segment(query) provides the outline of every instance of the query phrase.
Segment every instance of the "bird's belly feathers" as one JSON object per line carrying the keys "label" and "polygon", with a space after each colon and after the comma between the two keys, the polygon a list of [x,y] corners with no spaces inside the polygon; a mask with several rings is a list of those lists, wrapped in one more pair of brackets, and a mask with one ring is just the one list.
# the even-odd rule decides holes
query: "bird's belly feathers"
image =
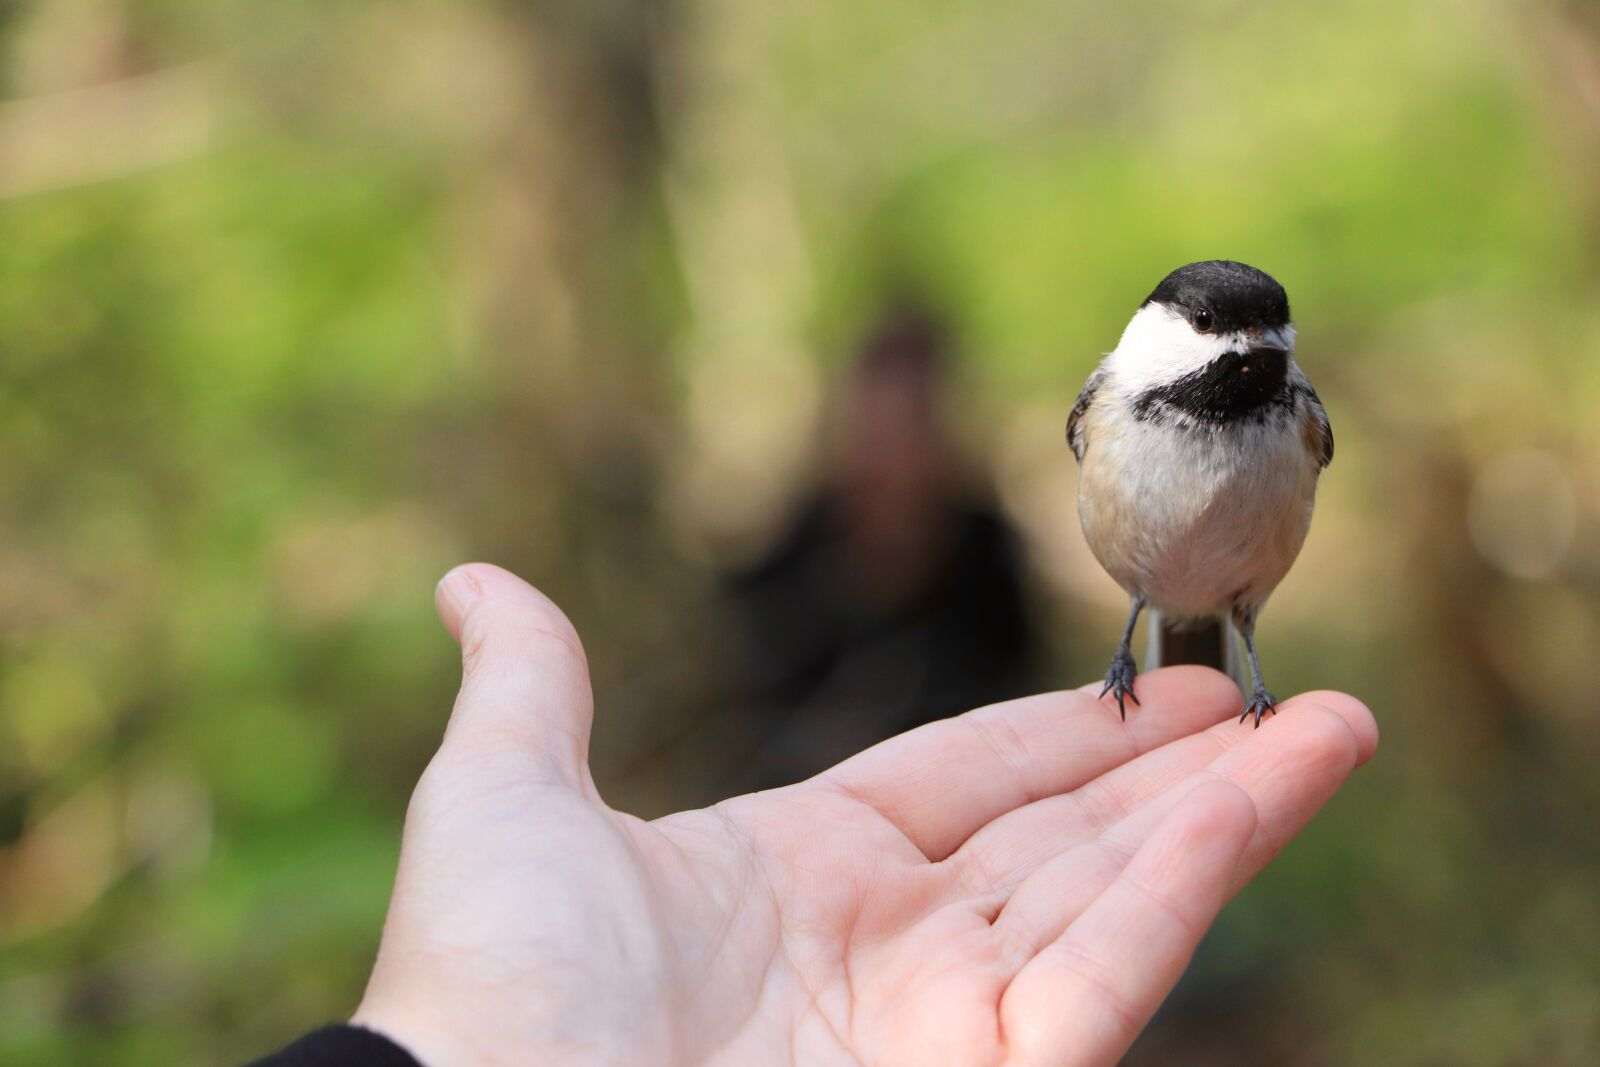
{"label": "bird's belly feathers", "polygon": [[1286,411],[1285,419],[1213,429],[1130,419],[1102,420],[1083,459],[1080,480],[1080,517],[1089,545],[1105,569],[1130,593],[1140,595],[1170,618],[1196,618],[1257,609],[1291,567],[1309,527],[1318,470]]}

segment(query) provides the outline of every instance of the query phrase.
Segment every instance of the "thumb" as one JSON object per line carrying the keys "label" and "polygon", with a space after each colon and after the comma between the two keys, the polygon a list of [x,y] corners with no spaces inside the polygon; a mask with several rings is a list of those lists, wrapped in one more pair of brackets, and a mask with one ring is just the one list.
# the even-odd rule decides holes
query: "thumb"
{"label": "thumb", "polygon": [[559,608],[548,598],[511,573],[489,564],[471,563],[452,569],[437,586],[436,602],[443,623],[463,649],[463,679],[443,744],[467,756],[510,748],[535,757],[536,765],[552,779],[576,785],[585,779],[593,706],[586,658],[575,629]]}

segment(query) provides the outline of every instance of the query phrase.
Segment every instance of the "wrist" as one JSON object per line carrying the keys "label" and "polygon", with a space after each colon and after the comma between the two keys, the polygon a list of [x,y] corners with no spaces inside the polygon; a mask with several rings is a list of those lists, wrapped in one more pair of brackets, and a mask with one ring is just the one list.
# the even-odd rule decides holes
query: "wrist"
{"label": "wrist", "polygon": [[413,1007],[374,1002],[370,996],[364,999],[350,1020],[351,1025],[368,1029],[386,1038],[406,1051],[423,1067],[499,1067],[501,1061],[478,1048],[469,1035],[459,1032],[457,1027],[434,1018],[431,1012]]}

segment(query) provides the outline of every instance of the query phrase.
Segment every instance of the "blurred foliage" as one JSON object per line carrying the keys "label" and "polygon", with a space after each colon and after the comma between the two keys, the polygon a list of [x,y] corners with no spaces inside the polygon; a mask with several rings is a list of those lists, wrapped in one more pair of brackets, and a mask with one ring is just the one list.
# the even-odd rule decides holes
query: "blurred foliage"
{"label": "blurred foliage", "polygon": [[454,561],[486,557],[521,571],[563,602],[585,635],[598,677],[597,774],[614,803],[648,815],[713,798],[740,750],[709,604],[715,573],[768,534],[812,471],[835,367],[883,299],[910,288],[941,305],[961,332],[961,433],[1028,540],[1058,624],[1054,675],[1064,684],[1099,672],[1122,609],[1078,537],[1061,422],[1082,379],[1153,282],[1179,262],[1225,255],[1268,268],[1292,293],[1305,365],[1329,405],[1340,444],[1304,559],[1264,617],[1262,644],[1280,691],[1332,685],[1369,699],[1386,733],[1384,752],[1225,918],[1134,1062],[1495,1065],[1589,1063],[1600,1044],[1600,839],[1596,839],[1600,618],[1600,12],[1579,0],[1312,4],[934,0],[770,5],[720,0],[354,0],[339,5],[231,0],[11,0],[0,5],[0,1063],[152,1065],[240,1060],[353,1007],[376,941],[407,793],[437,738],[452,692],[455,655],[431,616],[430,584]]}

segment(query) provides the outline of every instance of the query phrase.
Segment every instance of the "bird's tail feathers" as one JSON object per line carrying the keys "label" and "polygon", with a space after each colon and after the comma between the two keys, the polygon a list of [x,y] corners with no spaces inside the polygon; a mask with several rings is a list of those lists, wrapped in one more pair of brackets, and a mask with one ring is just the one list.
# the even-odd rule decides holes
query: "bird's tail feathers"
{"label": "bird's tail feathers", "polygon": [[1230,620],[1222,617],[1196,620],[1175,620],[1167,618],[1152,608],[1148,613],[1148,646],[1142,669],[1150,670],[1158,667],[1191,664],[1211,667],[1227,674],[1239,685],[1242,691],[1247,691],[1244,659],[1240,653],[1240,636]]}

